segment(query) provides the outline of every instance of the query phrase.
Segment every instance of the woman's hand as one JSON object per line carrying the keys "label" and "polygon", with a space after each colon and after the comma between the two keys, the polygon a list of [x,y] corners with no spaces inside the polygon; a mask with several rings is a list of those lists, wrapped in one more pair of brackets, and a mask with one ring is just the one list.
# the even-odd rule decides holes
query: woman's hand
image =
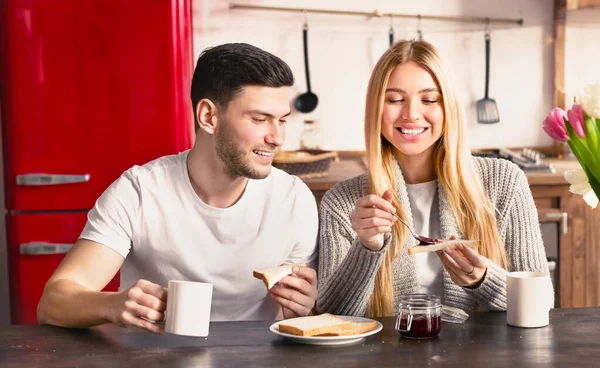
{"label": "woman's hand", "polygon": [[[461,244],[454,248],[448,247],[437,252],[444,266],[449,273],[452,280],[457,285],[465,287],[471,287],[479,284],[485,276],[487,269],[487,260],[471,248]],[[452,235],[451,240],[456,239]]]}
{"label": "woman's hand", "polygon": [[356,232],[361,243],[367,248],[373,251],[379,251],[383,247],[384,241],[384,234],[392,231],[392,226],[395,220],[391,214],[397,212],[391,202],[393,195],[392,190],[388,189],[381,196],[373,195],[368,195],[357,200],[355,204],[355,209],[350,215],[352,227]]}

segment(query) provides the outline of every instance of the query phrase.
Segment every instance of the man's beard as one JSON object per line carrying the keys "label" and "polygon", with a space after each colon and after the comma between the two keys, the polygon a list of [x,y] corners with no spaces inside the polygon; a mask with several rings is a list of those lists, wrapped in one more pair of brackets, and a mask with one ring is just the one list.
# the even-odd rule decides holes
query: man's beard
{"label": "man's beard", "polygon": [[229,126],[227,121],[222,121],[215,134],[216,151],[217,155],[224,165],[227,174],[233,177],[246,177],[250,179],[264,179],[269,175],[270,171],[263,173],[255,169],[252,165],[247,155],[248,153],[239,147],[236,141],[232,137],[234,136],[230,132]]}

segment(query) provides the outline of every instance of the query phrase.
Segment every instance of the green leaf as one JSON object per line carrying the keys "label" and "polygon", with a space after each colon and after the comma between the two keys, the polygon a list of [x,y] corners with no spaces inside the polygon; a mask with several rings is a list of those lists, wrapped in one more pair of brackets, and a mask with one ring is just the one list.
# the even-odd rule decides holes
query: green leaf
{"label": "green leaf", "polygon": [[600,179],[598,179],[592,175],[588,175],[588,180],[592,189],[598,198],[600,199]]}
{"label": "green leaf", "polygon": [[594,175],[595,177],[600,178],[600,159],[597,157],[598,153],[591,152],[588,147],[587,142],[576,135],[570,125],[567,125],[567,131],[571,139],[568,142],[568,144],[577,159],[584,169],[587,168],[586,174],[590,175]]}
{"label": "green leaf", "polygon": [[579,137],[574,131],[569,122],[564,118],[563,118],[567,132],[570,141],[577,141],[579,145],[582,145],[586,147],[587,150],[587,142],[586,142],[580,138]]}
{"label": "green leaf", "polygon": [[587,143],[578,137],[566,119],[565,120],[565,125],[569,138],[568,142],[576,148],[577,154],[574,150],[574,152],[581,163],[582,158],[584,161],[586,157],[587,147]]}
{"label": "green leaf", "polygon": [[584,114],[584,123],[586,136],[585,140],[587,141],[589,148],[593,154],[598,155],[600,154],[600,133],[599,128],[594,119]]}
{"label": "green leaf", "polygon": [[600,181],[591,173],[589,169],[586,165],[582,164],[582,168],[585,173],[585,174],[592,189],[598,198],[600,199]]}

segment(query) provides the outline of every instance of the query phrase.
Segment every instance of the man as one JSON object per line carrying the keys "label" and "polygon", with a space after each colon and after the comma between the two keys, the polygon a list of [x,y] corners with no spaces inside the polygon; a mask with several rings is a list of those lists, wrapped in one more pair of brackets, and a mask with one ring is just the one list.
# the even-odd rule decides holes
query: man
{"label": "man", "polygon": [[[214,284],[211,320],[272,319],[308,315],[314,306],[317,295],[316,271],[308,267],[296,267],[293,275],[285,278],[268,292],[261,281],[253,278],[251,270],[277,266],[283,263],[308,263],[311,268],[315,264],[318,220],[315,200],[308,188],[297,178],[271,167],[273,156],[284,142],[286,117],[290,114],[289,91],[293,83],[293,75],[288,65],[276,56],[247,44],[227,44],[205,50],[198,61],[192,81],[191,96],[195,114],[196,140],[193,149],[176,155],[162,157],[143,166],[135,166],[127,171],[104,192],[88,215],[88,221],[78,241],[48,282],[38,308],[38,322],[68,327],[83,327],[112,322],[121,326],[136,326],[155,332],[163,332],[162,325],[154,323],[164,320],[167,296],[165,287],[170,279],[206,282]],[[100,292],[120,269],[121,273],[121,291],[116,293]]]}

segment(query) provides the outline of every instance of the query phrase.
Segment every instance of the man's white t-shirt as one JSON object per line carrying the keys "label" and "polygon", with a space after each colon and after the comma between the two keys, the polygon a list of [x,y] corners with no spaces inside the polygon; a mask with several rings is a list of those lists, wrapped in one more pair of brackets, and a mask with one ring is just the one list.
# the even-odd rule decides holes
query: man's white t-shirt
{"label": "man's white t-shirt", "polygon": [[277,303],[270,298],[263,282],[253,277],[253,270],[272,267],[285,263],[307,263],[316,269],[318,220],[315,198],[302,180],[273,167],[269,176],[262,180],[249,180],[245,191],[239,201],[229,208],[216,208],[206,205],[194,192],[187,174],[187,151],[176,155],[162,157],[142,166],[135,166],[128,170],[104,192],[88,215],[88,221],[80,237],[106,245],[125,257],[120,276],[121,288],[128,288],[141,278],[166,287],[170,279],[213,283],[213,296],[210,320],[257,320],[275,319],[280,309]]}
{"label": "man's white t-shirt", "polygon": [[[407,184],[407,190],[409,198],[413,220],[414,231],[419,234],[436,239],[440,239],[439,201],[437,193],[437,179],[429,182],[414,184]],[[433,294],[439,296],[443,301],[443,266],[439,257],[435,252],[423,252],[415,255],[418,282],[421,288],[420,293]]]}

